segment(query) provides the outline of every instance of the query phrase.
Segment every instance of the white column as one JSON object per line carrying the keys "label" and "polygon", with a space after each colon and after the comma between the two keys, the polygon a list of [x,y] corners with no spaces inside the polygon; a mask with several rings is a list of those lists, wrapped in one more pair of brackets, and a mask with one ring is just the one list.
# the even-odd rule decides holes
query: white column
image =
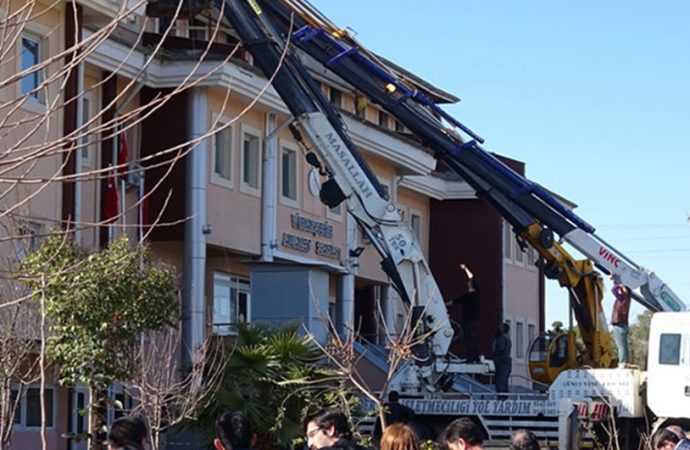
{"label": "white column", "polygon": [[[193,146],[186,158],[186,199],[185,212],[188,219],[185,226],[183,305],[183,360],[188,363],[192,362],[193,351],[203,343],[205,328],[205,296],[206,230],[206,197],[207,175],[208,139],[204,139]],[[189,139],[196,139],[209,131],[207,87],[193,87],[189,92],[187,116]]]}
{"label": "white column", "polygon": [[355,278],[357,271],[357,258],[350,257],[350,251],[357,247],[356,232],[356,223],[353,217],[347,212],[346,219],[346,240],[347,244],[346,247],[348,266],[348,273],[344,275],[340,278],[338,297],[340,301],[339,319],[339,331],[342,333],[348,329],[354,327],[355,287]]}
{"label": "white column", "polygon": [[261,245],[261,261],[266,262],[272,262],[274,258],[274,251],[276,244],[276,228],[277,214],[276,209],[277,191],[276,187],[277,181],[277,139],[276,115],[273,113],[266,113],[266,128],[265,145],[263,155],[262,168],[263,172],[262,177],[262,222]]}

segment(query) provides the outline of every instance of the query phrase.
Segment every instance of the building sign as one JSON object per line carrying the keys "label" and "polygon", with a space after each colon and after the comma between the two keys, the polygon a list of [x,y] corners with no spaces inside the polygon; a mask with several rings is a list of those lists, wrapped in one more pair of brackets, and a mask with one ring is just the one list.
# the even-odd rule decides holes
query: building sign
{"label": "building sign", "polygon": [[[330,243],[314,239],[312,245],[312,239],[287,232],[284,232],[282,236],[282,246],[294,250],[304,253],[310,253],[313,245],[315,255],[325,258],[331,259],[337,261],[341,261],[341,248]],[[301,216],[298,212],[290,215],[292,228],[301,231],[309,233],[314,237],[322,237],[328,239],[334,238],[334,227],[326,221],[320,221]]]}
{"label": "building sign", "polygon": [[317,255],[325,257],[336,260],[340,260],[341,250],[339,247],[327,243],[316,241],[315,246],[315,252]]}
{"label": "building sign", "polygon": [[311,240],[306,238],[287,233],[283,233],[282,244],[285,247],[300,251],[300,252],[309,253],[311,246]]}
{"label": "building sign", "polygon": [[[400,403],[411,408],[419,415],[448,415],[452,416],[463,415],[521,416],[532,417],[539,415],[558,416],[558,402],[542,399],[529,400],[509,399],[504,400],[472,399],[400,399]],[[362,402],[363,411],[374,410],[374,404],[370,400],[366,400]]]}
{"label": "building sign", "polygon": [[307,218],[299,215],[299,213],[291,214],[291,223],[293,228],[298,230],[307,232],[315,236],[322,236],[326,238],[333,238],[333,226],[327,222],[322,222]]}

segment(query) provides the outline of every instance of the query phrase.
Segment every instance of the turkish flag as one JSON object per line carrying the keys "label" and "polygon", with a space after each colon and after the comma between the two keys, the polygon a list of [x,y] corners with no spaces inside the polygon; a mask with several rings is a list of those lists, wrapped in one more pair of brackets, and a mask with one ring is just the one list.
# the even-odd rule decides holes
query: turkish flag
{"label": "turkish flag", "polygon": [[107,179],[106,196],[105,200],[104,213],[106,222],[113,222],[119,214],[119,199],[117,185],[117,180],[115,176],[111,176]]}

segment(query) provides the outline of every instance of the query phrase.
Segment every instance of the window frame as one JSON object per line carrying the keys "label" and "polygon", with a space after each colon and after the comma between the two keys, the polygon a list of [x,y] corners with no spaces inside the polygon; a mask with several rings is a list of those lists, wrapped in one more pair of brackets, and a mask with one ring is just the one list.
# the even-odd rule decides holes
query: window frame
{"label": "window frame", "polygon": [[42,238],[46,232],[46,226],[44,223],[35,221],[22,221],[18,224],[17,231],[19,238],[13,241],[14,249],[13,249],[15,258],[19,262],[24,261],[30,252],[31,252],[40,246],[42,242]]}
{"label": "window frame", "polygon": [[[37,47],[37,62],[29,67],[42,65],[45,57],[45,38],[41,36],[37,33],[29,29],[22,32],[18,41],[19,50],[18,67],[19,71],[23,71],[24,61],[24,40],[33,41]],[[27,95],[30,91],[38,88],[44,80],[44,73],[45,67],[29,75],[24,76],[19,80],[18,93],[20,97]],[[28,97],[29,102],[43,106],[46,104],[44,89],[38,89],[36,92]],[[24,80],[31,75],[36,77],[34,88],[26,92],[24,90]]]}
{"label": "window frame", "polygon": [[229,159],[230,163],[229,172],[229,178],[225,178],[215,170],[217,155],[217,135],[215,132],[211,141],[211,183],[230,189],[234,189],[234,180],[233,173],[235,165],[234,164],[234,159],[236,143],[236,128],[234,124],[228,124],[231,122],[228,117],[219,115],[214,113],[212,117],[213,123],[222,126],[227,125],[227,127],[221,131],[217,131],[217,133],[230,132],[230,140]]}
{"label": "window frame", "polygon": [[[681,361],[682,345],[682,333],[661,333],[659,337],[659,350],[658,363],[659,365],[674,366],[679,366]],[[669,347],[664,347],[665,338],[672,338],[677,341],[677,345],[675,346],[677,350],[673,356],[676,362],[671,362],[667,359],[661,359],[665,357],[664,356],[668,357],[667,350],[665,350]]]}
{"label": "window frame", "polygon": [[515,320],[515,356],[517,360],[524,360],[526,355],[525,334],[525,320]]}
{"label": "window frame", "polygon": [[[211,332],[216,335],[221,336],[237,336],[237,331],[233,328],[242,323],[251,324],[251,287],[250,280],[244,277],[220,271],[213,271],[212,276],[212,311]],[[224,279],[227,285],[229,304],[229,316],[230,322],[216,322],[216,297],[217,289],[216,278]],[[239,321],[240,309],[240,294],[246,294],[246,315],[244,323]],[[235,290],[236,298],[232,298],[233,287]],[[233,302],[235,303],[233,315]]]}
{"label": "window frame", "polygon": [[327,218],[335,221],[342,222],[344,216],[343,212],[346,208],[347,202],[348,200],[346,199],[334,208],[330,208],[324,205],[326,212],[326,216]]}
{"label": "window frame", "polygon": [[[34,21],[26,23],[19,39],[17,39],[15,45],[16,53],[16,67],[20,72],[22,60],[22,41],[21,37],[26,35],[40,42],[40,63],[43,63],[48,55],[56,49],[58,45],[62,45],[63,39],[53,34],[52,29]],[[40,90],[41,102],[30,96],[27,101],[20,107],[31,112],[45,114],[48,103],[45,96],[52,96],[57,88],[53,87],[54,83],[51,83]],[[41,82],[45,81],[46,77],[53,70],[50,70],[51,66],[47,66],[40,69],[41,78]],[[14,87],[16,99],[22,96],[21,79]],[[0,89],[0,99],[2,96],[2,89]]]}
{"label": "window frame", "polygon": [[[240,144],[238,147],[240,151],[240,191],[244,193],[258,197],[261,197],[262,183],[262,170],[263,148],[263,134],[256,128],[245,124],[241,124],[240,131]],[[257,160],[257,187],[253,187],[249,183],[245,181],[245,136],[248,135],[257,138],[257,151],[258,155]]]}
{"label": "window frame", "polygon": [[[299,155],[299,147],[291,141],[282,139],[280,139],[278,143],[280,156],[278,165],[279,167],[279,174],[278,178],[280,203],[298,209],[300,204],[301,196],[301,167]],[[284,195],[283,189],[284,165],[283,155],[284,151],[290,152],[294,154],[294,182],[295,198],[293,199]]]}
{"label": "window frame", "polygon": [[503,244],[502,248],[503,258],[505,261],[512,262],[513,250],[513,234],[509,224],[504,218],[503,221],[503,229],[502,238]]}
{"label": "window frame", "polygon": [[518,236],[511,232],[513,241],[512,246],[514,251],[513,258],[514,263],[518,266],[523,267],[525,266],[527,258],[527,253],[522,250],[518,242],[517,237]]}
{"label": "window frame", "polygon": [[[39,390],[39,400],[41,386],[37,382],[24,387],[21,399],[18,406],[20,419],[19,423],[14,422],[14,428],[18,431],[35,431],[41,429],[41,425],[33,426],[27,425],[28,421],[28,410],[27,397],[30,390]],[[53,384],[47,384],[44,386],[46,395],[50,389],[52,400],[52,404],[50,410],[46,409],[46,416],[50,415],[52,420],[52,425],[46,425],[46,430],[52,430],[56,428],[57,416],[57,387]],[[11,390],[14,392],[18,392],[17,385],[13,383]]]}
{"label": "window frame", "polygon": [[378,126],[387,130],[390,130],[390,127],[391,115],[379,108],[378,113],[377,122]]}
{"label": "window frame", "polygon": [[538,335],[536,323],[529,321],[527,323],[527,337],[526,348],[528,352],[530,346],[531,346],[532,342]]}
{"label": "window frame", "polygon": [[343,92],[335,87],[329,85],[329,93],[328,97],[330,102],[334,108],[339,109],[343,109]]}
{"label": "window frame", "polygon": [[[422,221],[423,216],[421,211],[413,208],[409,208],[409,226],[412,232],[414,237],[421,248],[423,225],[423,219]],[[414,226],[414,218],[417,217],[419,221],[419,229],[416,230]]]}
{"label": "window frame", "polygon": [[[92,129],[98,126],[99,120],[95,120],[90,126],[84,128],[85,134],[80,143],[83,146],[78,153],[80,164],[89,168],[95,167],[98,142],[91,133]],[[98,94],[92,89],[85,91],[79,100],[82,105],[82,116],[80,120],[80,125],[83,126],[93,118],[93,114],[98,106]],[[87,112],[84,102],[88,103],[88,110]]]}

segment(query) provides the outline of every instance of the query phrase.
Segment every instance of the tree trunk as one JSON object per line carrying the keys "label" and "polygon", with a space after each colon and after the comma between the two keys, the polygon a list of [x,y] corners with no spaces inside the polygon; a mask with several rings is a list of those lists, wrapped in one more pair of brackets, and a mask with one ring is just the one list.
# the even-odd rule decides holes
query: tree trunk
{"label": "tree trunk", "polygon": [[89,386],[90,403],[89,408],[89,450],[103,450],[103,442],[105,442],[108,434],[104,432],[104,427],[106,424],[107,400],[104,390],[97,389],[92,386]]}

